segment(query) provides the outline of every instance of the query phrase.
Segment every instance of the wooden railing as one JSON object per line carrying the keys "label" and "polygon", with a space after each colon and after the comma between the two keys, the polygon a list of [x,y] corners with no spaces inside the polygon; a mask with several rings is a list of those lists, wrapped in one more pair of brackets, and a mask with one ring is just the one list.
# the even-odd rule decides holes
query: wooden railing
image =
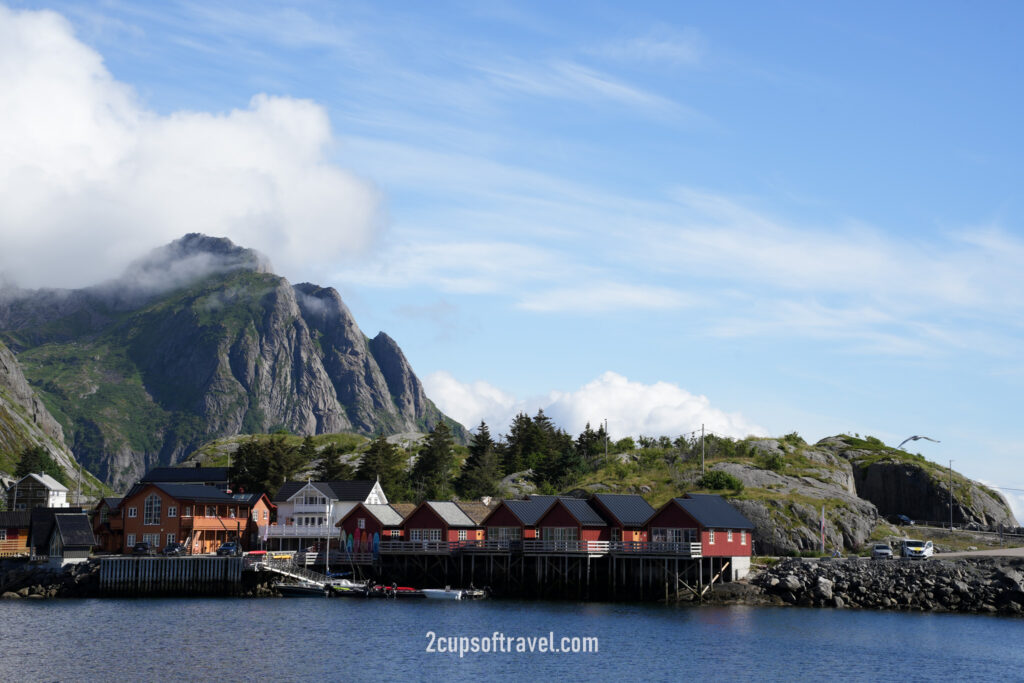
{"label": "wooden railing", "polygon": [[575,540],[527,540],[522,542],[523,552],[528,554],[543,553],[571,553],[608,554],[611,543],[607,541]]}
{"label": "wooden railing", "polygon": [[702,556],[700,542],[636,542],[580,540],[547,540],[530,539],[526,540],[474,540],[452,541],[381,541],[379,549],[382,554],[449,554],[455,552],[504,552],[534,554],[563,553],[576,553],[596,555],[614,554],[621,556],[652,555],[698,558]]}
{"label": "wooden railing", "polygon": [[682,557],[702,557],[701,542],[663,542],[659,541],[629,542],[611,542],[611,552],[618,555],[645,554],[670,555]]}

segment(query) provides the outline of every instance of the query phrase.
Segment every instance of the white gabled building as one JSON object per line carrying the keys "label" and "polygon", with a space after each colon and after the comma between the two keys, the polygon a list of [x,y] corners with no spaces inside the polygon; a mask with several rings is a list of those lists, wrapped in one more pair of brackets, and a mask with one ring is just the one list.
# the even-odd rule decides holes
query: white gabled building
{"label": "white gabled building", "polygon": [[7,506],[13,511],[28,510],[39,507],[48,508],[66,508],[70,507],[67,499],[68,489],[50,475],[42,473],[32,473],[24,476],[10,487],[7,494]]}
{"label": "white gabled building", "polygon": [[388,501],[379,481],[353,480],[354,481],[308,482],[291,481],[285,482],[272,499],[277,511],[277,522],[268,527],[266,540],[268,548],[298,550],[338,535],[337,522],[346,515],[359,503],[366,505],[387,505]]}

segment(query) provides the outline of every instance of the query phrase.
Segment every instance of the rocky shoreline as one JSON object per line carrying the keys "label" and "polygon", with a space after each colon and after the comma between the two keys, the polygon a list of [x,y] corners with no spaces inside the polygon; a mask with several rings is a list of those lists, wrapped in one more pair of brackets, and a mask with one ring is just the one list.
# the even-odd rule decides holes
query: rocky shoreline
{"label": "rocky shoreline", "polygon": [[747,580],[749,588],[739,600],[760,604],[770,603],[810,607],[855,608],[919,611],[1000,614],[1020,616],[1024,613],[1024,559],[1000,557],[978,557],[952,560],[873,560],[862,558],[830,559],[786,559],[766,568]]}

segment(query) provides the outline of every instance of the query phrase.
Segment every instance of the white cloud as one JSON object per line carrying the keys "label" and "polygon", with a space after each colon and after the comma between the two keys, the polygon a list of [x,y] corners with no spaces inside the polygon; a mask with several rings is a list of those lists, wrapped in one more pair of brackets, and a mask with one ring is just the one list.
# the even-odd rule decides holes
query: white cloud
{"label": "white cloud", "polygon": [[377,226],[378,196],[371,186],[328,161],[334,141],[325,110],[311,101],[256,94],[247,108],[221,113],[180,111],[163,117],[146,109],[128,87],[112,78],[99,54],[76,39],[68,22],[52,12],[13,11],[0,6],[0,181],[0,231],[5,247],[0,257],[0,272],[22,286],[84,286],[107,278],[145,250],[192,231],[230,237],[234,242],[266,252],[283,273],[302,265],[304,271],[358,252],[370,244]]}
{"label": "white cloud", "polygon": [[578,287],[562,288],[530,294],[522,298],[518,305],[522,309],[544,312],[562,312],[593,313],[622,310],[655,310],[676,309],[693,304],[692,298],[681,292],[665,287],[632,285],[621,283],[596,283]]}
{"label": "white cloud", "polygon": [[488,423],[493,433],[501,433],[507,429],[513,417],[521,412],[532,415],[542,408],[558,426],[573,434],[580,433],[588,422],[594,427],[607,418],[612,438],[643,435],[673,437],[699,429],[702,423],[707,431],[738,438],[754,434],[765,434],[766,430],[751,422],[741,415],[712,407],[707,397],[692,394],[675,384],[660,382],[650,385],[630,381],[625,377],[610,371],[573,392],[551,392],[548,396],[526,399],[519,399],[485,382],[462,383],[446,372],[436,372],[424,379],[425,390],[442,411],[468,427],[475,427],[482,420]]}
{"label": "white cloud", "polygon": [[698,31],[692,28],[678,29],[667,26],[658,26],[642,36],[611,42],[592,52],[618,61],[647,62],[660,65],[695,66],[703,60],[707,48],[706,41]]}

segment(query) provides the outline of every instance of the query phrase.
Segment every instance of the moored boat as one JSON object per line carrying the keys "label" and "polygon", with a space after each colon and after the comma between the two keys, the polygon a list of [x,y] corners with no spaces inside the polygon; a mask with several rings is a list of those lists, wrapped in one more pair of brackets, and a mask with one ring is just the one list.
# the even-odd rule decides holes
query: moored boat
{"label": "moored boat", "polygon": [[459,600],[463,599],[463,591],[458,589],[452,589],[447,587],[442,589],[422,589],[422,592],[426,598],[430,599],[449,600]]}
{"label": "moored boat", "polygon": [[310,583],[293,583],[279,582],[274,584],[274,590],[283,596],[288,597],[323,597],[325,594],[325,590],[321,585]]}

